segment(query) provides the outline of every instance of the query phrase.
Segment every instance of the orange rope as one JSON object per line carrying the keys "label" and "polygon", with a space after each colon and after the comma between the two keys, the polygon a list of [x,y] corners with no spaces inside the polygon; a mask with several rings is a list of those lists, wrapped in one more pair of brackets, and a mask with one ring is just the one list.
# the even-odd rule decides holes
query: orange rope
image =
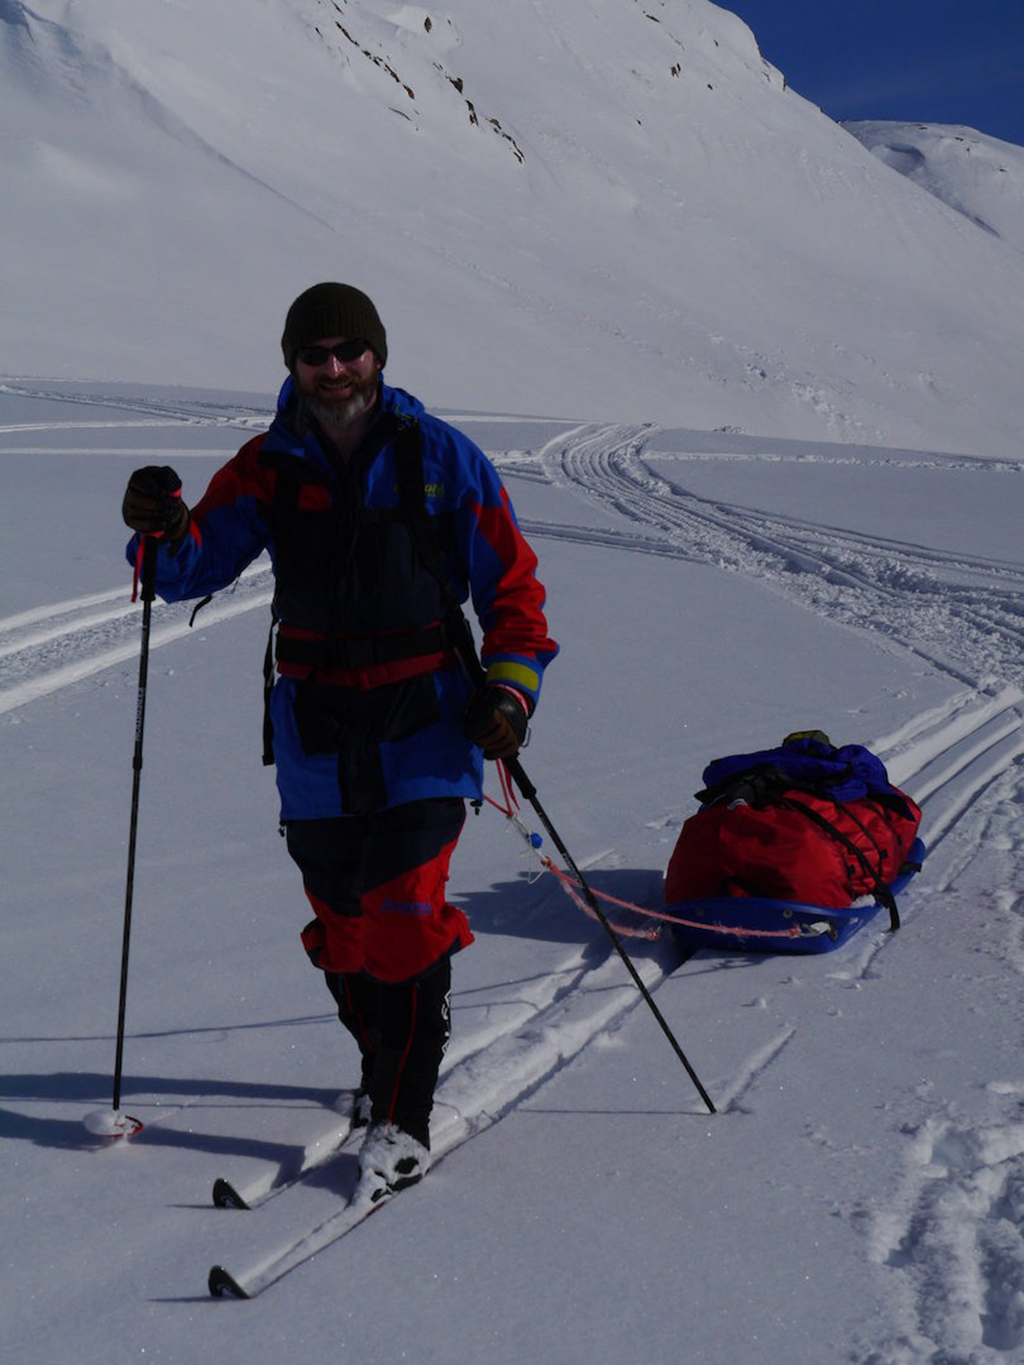
{"label": "orange rope", "polygon": [[[802,936],[798,925],[779,930],[772,930],[720,925],[703,921],[692,920],[667,912],[641,906],[592,889],[595,896],[604,901],[629,910],[641,916],[687,927],[716,933],[778,939],[790,939]],[[543,865],[562,883],[574,900],[594,918],[592,911],[577,891],[578,884],[571,876],[556,866],[550,858],[542,858]],[[645,937],[658,937],[660,931],[623,929],[619,931]]]}
{"label": "orange rope", "polygon": [[[485,794],[484,799],[510,821],[537,856],[542,867],[553,874],[570,897],[591,919],[598,920],[598,916],[580,893],[579,882],[557,866],[551,858],[540,854],[538,837],[531,834],[517,814],[519,807],[506,766],[500,760],[497,764],[504,805]],[[803,936],[798,924],[783,929],[762,929],[723,925],[685,918],[676,914],[639,905],[590,888],[593,894],[602,901],[646,918],[712,933],[770,940],[790,940]],[[647,928],[614,924],[614,931],[621,935],[655,941],[661,937],[661,926]]]}
{"label": "orange rope", "polygon": [[[599,921],[593,909],[579,893],[576,880],[563,871],[547,856],[540,859],[545,868],[553,873],[568,895],[592,920]],[[654,941],[661,937],[661,927],[644,928],[613,923],[612,927],[618,935]],[[640,908],[592,889],[592,894],[605,901],[642,914],[647,913]]]}

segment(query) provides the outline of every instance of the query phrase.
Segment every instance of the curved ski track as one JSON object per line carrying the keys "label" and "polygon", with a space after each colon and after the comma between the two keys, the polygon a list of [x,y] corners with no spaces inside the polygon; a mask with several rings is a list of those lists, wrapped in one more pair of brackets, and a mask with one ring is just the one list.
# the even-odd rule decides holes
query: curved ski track
{"label": "curved ski track", "polygon": [[621,532],[531,524],[531,535],[570,538],[697,561],[755,577],[826,618],[888,639],[956,679],[965,689],[944,709],[917,717],[897,735],[875,742],[896,780],[907,785],[926,808],[926,826],[931,850],[988,787],[1014,766],[1024,749],[1021,735],[1024,665],[1024,566],[989,558],[972,558],[703,499],[667,482],[651,469],[645,454],[656,443],[657,430],[648,426],[590,426],[551,441],[540,457],[552,482],[578,491],[583,497],[628,519],[629,529]]}
{"label": "curved ski track", "polygon": [[650,469],[644,455],[657,435],[653,428],[604,426],[583,429],[548,444],[542,456],[552,482],[573,487],[589,500],[611,508],[648,533],[648,547],[660,540],[663,553],[709,563],[769,581],[822,615],[890,637],[963,682],[978,686],[981,678],[1019,678],[1024,657],[1024,566],[993,559],[974,559],[829,526],[818,525],[701,498],[675,486]]}
{"label": "curved ski track", "polygon": [[[832,620],[888,637],[957,679],[962,687],[946,703],[914,717],[896,732],[873,741],[894,781],[910,790],[924,809],[923,831],[929,847],[926,887],[905,897],[904,920],[913,919],[917,900],[956,892],[958,879],[982,848],[997,871],[987,897],[1000,951],[1024,978],[1024,775],[1022,726],[1024,662],[1024,567],[990,558],[970,558],[699,498],[665,481],[647,465],[643,452],[656,435],[649,428],[590,427],[548,445],[543,456],[552,481],[578,489],[583,496],[628,518],[631,536],[642,527],[663,540],[667,551],[761,578],[810,609]],[[993,1077],[985,1086],[987,1113],[980,1124],[966,1123],[954,1104],[940,1105],[918,1129],[899,1131],[905,1176],[892,1198],[854,1211],[854,1225],[867,1233],[870,1258],[893,1277],[894,1323],[872,1339],[871,1365],[909,1365],[924,1358],[975,1361],[1021,1358],[1024,1347],[1024,1243],[1019,1232],[1024,1209],[1024,1084]],[[735,1109],[792,1042],[797,1028],[787,1027],[718,1087],[723,1110]],[[878,929],[849,944],[828,976],[840,989],[860,985],[892,938]]]}
{"label": "curved ski track", "polygon": [[227,427],[244,431],[258,431],[266,426],[268,414],[266,405],[246,405],[233,401],[211,401],[203,394],[175,401],[139,394],[112,394],[105,390],[99,392],[84,384],[77,392],[67,383],[57,388],[40,386],[39,381],[13,381],[0,381],[0,394],[9,394],[21,399],[30,399],[106,410],[123,415],[99,423],[80,418],[63,421],[44,420],[0,426],[0,432],[9,433],[66,427],[71,430],[102,425],[116,427],[156,424],[179,426]]}
{"label": "curved ski track", "polygon": [[[114,665],[137,660],[140,647],[140,605],[131,603],[128,585],[14,615],[0,620],[0,715],[71,686]],[[269,566],[259,561],[244,572],[234,587],[203,608],[195,622],[201,630],[270,603],[273,587]],[[150,644],[151,650],[188,635],[195,603],[168,604],[154,601]]]}

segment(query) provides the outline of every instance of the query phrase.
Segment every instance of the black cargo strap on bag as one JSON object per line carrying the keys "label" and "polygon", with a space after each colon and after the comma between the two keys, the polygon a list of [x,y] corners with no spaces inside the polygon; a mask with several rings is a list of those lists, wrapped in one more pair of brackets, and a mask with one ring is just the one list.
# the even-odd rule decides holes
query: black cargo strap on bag
{"label": "black cargo strap on bag", "polygon": [[[823,796],[834,800],[826,787],[819,788],[794,782],[790,775],[771,765],[766,765],[730,777],[716,787],[695,793],[704,806],[742,801],[758,809],[773,805],[800,812],[840,844],[857,859],[871,883],[876,900],[889,910],[891,931],[896,931],[900,926],[898,907],[892,891],[882,878],[880,863],[878,872],[873,868],[868,857],[850,838],[819,812],[798,799],[791,798],[787,793],[804,790],[810,796]],[[881,852],[870,833],[846,803],[836,803],[842,805],[846,815],[856,823],[881,856]]]}
{"label": "black cargo strap on bag", "polygon": [[877,901],[890,912],[890,929],[894,932],[900,928],[900,918],[895,897],[889,887],[871,865],[867,856],[854,842],[818,811],[796,799],[786,798],[778,803],[786,809],[799,811],[838,842],[856,857],[872,884],[872,889]]}

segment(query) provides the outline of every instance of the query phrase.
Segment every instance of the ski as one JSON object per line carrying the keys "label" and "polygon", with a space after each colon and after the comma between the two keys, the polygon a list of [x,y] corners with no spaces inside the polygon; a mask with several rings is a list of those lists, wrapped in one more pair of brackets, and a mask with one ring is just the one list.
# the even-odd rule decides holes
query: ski
{"label": "ski", "polygon": [[[431,1129],[433,1167],[468,1140],[487,1129],[520,1100],[560,1070],[603,1030],[615,1026],[642,999],[633,987],[621,982],[621,964],[611,955],[598,967],[585,970],[568,991],[562,991],[452,1066],[442,1078],[436,1094]],[[352,1179],[353,1192],[348,1201],[298,1232],[282,1235],[276,1245],[248,1246],[251,1268],[239,1271],[220,1262],[210,1268],[207,1284],[212,1297],[254,1298],[354,1230],[393,1198],[395,1192],[374,1181],[371,1187]],[[664,967],[655,959],[643,962],[649,988],[664,976]],[[256,1229],[264,1227],[261,1219],[235,1221]],[[238,1192],[251,1204],[252,1192],[244,1189]],[[355,1162],[351,1143],[345,1149]]]}
{"label": "ski", "polygon": [[[219,1176],[214,1182],[212,1190],[212,1202],[216,1208],[226,1209],[250,1210],[255,1206],[243,1197],[232,1183],[225,1178]],[[281,1186],[277,1186],[275,1192],[280,1192]],[[272,1196],[268,1194],[263,1201]]]}
{"label": "ski", "polygon": [[399,1191],[382,1185],[376,1177],[367,1177],[360,1182],[350,1200],[342,1208],[295,1241],[283,1247],[268,1261],[248,1276],[236,1276],[219,1263],[212,1266],[208,1275],[208,1289],[211,1296],[217,1298],[231,1297],[242,1300],[252,1299],[324,1249],[339,1241],[392,1199]]}
{"label": "ski", "polygon": [[243,1289],[235,1278],[222,1266],[216,1265],[211,1268],[208,1278],[208,1286],[210,1295],[214,1297],[233,1297],[239,1299],[247,1299],[251,1296]]}
{"label": "ski", "polygon": [[[369,1173],[359,1178],[348,1201],[324,1219],[262,1257],[251,1270],[245,1273],[234,1273],[222,1264],[213,1264],[208,1275],[208,1289],[212,1297],[254,1298],[325,1249],[335,1244],[366,1221],[371,1215],[389,1203],[404,1189],[413,1189],[422,1182],[393,1187],[384,1184],[378,1174]],[[452,1108],[432,1128],[432,1170],[448,1154],[497,1120],[489,1112],[482,1112],[472,1122]]]}
{"label": "ski", "polygon": [[272,1177],[255,1182],[248,1188],[241,1188],[226,1177],[218,1176],[214,1181],[211,1194],[212,1203],[216,1208],[251,1211],[258,1208],[297,1185],[348,1150],[348,1144],[354,1133],[362,1134],[362,1129],[353,1129],[349,1119],[335,1129],[323,1135],[305,1149],[297,1163],[279,1167]]}

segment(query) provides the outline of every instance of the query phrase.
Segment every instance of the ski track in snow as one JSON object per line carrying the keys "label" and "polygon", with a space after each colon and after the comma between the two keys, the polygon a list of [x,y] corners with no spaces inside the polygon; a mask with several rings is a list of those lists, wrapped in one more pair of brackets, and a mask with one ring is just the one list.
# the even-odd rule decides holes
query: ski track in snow
{"label": "ski track in snow", "polygon": [[[586,499],[627,517],[632,526],[625,532],[532,524],[529,532],[712,564],[760,580],[827,619],[888,639],[956,680],[962,688],[944,705],[914,717],[896,733],[867,741],[884,760],[893,780],[911,791],[925,812],[922,829],[929,848],[929,881],[947,887],[972,855],[984,830],[983,820],[964,827],[975,804],[989,802],[1007,772],[1020,782],[1024,691],[1016,681],[1024,675],[1024,568],[993,559],[970,560],[921,547],[699,499],[650,472],[644,453],[656,444],[657,430],[646,426],[586,426],[548,443],[539,459],[552,482],[575,489]],[[943,842],[956,827],[959,848],[947,851]]]}
{"label": "ski track in snow", "polygon": [[[140,605],[131,603],[128,585],[0,619],[0,715],[78,683],[113,666],[137,661],[140,648]],[[244,572],[235,586],[204,607],[189,626],[196,603],[167,604],[154,600],[150,644],[151,651],[186,636],[193,627],[198,632],[252,610],[269,607],[272,594],[270,566],[260,560]]]}
{"label": "ski track in snow", "polygon": [[[1024,1080],[983,1077],[984,1114],[969,1122],[952,1107],[940,1108],[921,1123],[904,1129],[903,1176],[885,1203],[864,1211],[870,1256],[891,1275],[905,1330],[869,1357],[869,1365],[909,1365],[923,1359],[975,1363],[1024,1357]],[[960,847],[940,864],[938,892],[948,891],[981,843],[990,859],[996,850],[1001,873],[978,907],[990,914],[998,929],[998,951],[1024,979],[1024,788],[1019,759],[991,781],[986,799],[972,804],[956,825]]]}
{"label": "ski track in snow", "polygon": [[[826,618],[890,638],[963,685],[945,704],[919,714],[897,731],[872,742],[895,782],[909,790],[922,805],[929,897],[949,892],[982,846],[1001,850],[1005,874],[992,894],[1009,959],[1024,978],[1024,851],[1024,693],[1016,680],[1024,676],[1024,570],[1011,563],[959,556],[697,498],[650,471],[643,454],[657,436],[647,427],[591,427],[550,443],[542,456],[552,482],[577,488],[584,497],[628,517],[634,532],[620,541],[623,549],[670,553],[756,576]],[[937,1115],[907,1134],[902,1185],[884,1206],[863,1210],[872,1259],[894,1279],[899,1329],[870,1359],[870,1365],[909,1365],[922,1359],[969,1362],[1022,1357],[1024,1334],[1024,1083],[993,1080],[985,1087],[991,1115],[983,1126],[967,1126],[951,1112]],[[839,988],[856,988],[873,975],[892,935],[872,927],[852,944],[829,975]],[[793,1040],[795,1028],[770,1040],[724,1088],[723,1109],[743,1108],[742,1100]],[[913,889],[903,904],[905,923],[917,913]],[[607,532],[597,532],[595,543],[613,543]]]}
{"label": "ski track in snow", "polygon": [[224,427],[252,431],[262,430],[268,421],[267,406],[247,406],[225,400],[213,400],[205,395],[174,401],[145,394],[115,394],[84,384],[76,391],[68,382],[57,388],[46,386],[46,381],[19,380],[12,382],[0,381],[0,394],[9,394],[18,398],[101,409],[120,414],[104,419],[72,418],[0,425],[0,433],[11,434],[23,431],[60,430],[76,431],[85,428],[115,428],[129,425],[134,429],[141,425]]}
{"label": "ski track in snow", "polygon": [[993,559],[974,559],[856,532],[751,510],[701,498],[671,484],[650,469],[644,451],[656,452],[656,428],[597,426],[551,441],[541,456],[552,482],[576,488],[586,498],[620,513],[664,545],[662,552],[738,571],[774,584],[821,616],[891,638],[949,674],[975,687],[987,676],[1018,678],[1024,656],[1024,567]]}
{"label": "ski track in snow", "polygon": [[[516,984],[513,998],[504,989],[499,1000],[474,1001],[472,992],[459,991],[456,1002],[466,1025],[453,1036],[441,1068],[432,1133],[432,1148],[435,1160],[507,1112],[558,1070],[599,1031],[612,1027],[639,1002],[639,994],[611,975],[615,966],[607,959],[599,971],[588,965],[587,950],[576,950],[562,967]],[[249,1203],[265,1201],[277,1186],[324,1160],[325,1148],[345,1126],[317,1115],[296,1159],[276,1169],[258,1159],[256,1173],[249,1181],[238,1177],[233,1181]],[[648,987],[659,980],[664,972],[653,962],[645,963],[641,973]],[[336,1107],[343,1113],[350,1094],[344,1091]],[[518,1085],[509,1084],[518,1074]]]}
{"label": "ski track in snow", "polygon": [[[524,996],[511,1011],[465,1041],[459,1056],[446,1058],[438,1086],[431,1126],[431,1146],[434,1166],[469,1139],[493,1125],[555,1075],[599,1035],[617,1027],[641,1002],[640,994],[624,976],[615,955],[588,969],[581,954],[563,970],[535,980],[531,999]],[[218,1239],[218,1258],[235,1269],[248,1292],[256,1294],[331,1244],[350,1221],[346,1207],[351,1171],[339,1163],[327,1181],[295,1184],[262,1208],[258,1219],[232,1220]],[[636,964],[646,986],[651,990],[666,973],[654,960]],[[280,1177],[265,1171],[243,1191],[258,1198]],[[306,1144],[306,1159],[314,1157],[321,1140],[319,1136]],[[703,1104],[694,1092],[691,1108],[703,1113]],[[351,1156],[355,1149],[350,1145],[340,1150]]]}
{"label": "ski track in snow", "polygon": [[[577,428],[552,441],[536,456],[517,451],[495,461],[505,472],[571,488],[586,500],[626,518],[625,528],[603,528],[525,521],[526,534],[710,564],[756,578],[830,620],[886,638],[959,682],[955,696],[872,743],[895,781],[912,792],[924,810],[929,896],[949,891],[982,844],[1000,849],[1007,874],[994,898],[1015,969],[1024,973],[1024,864],[1024,692],[1015,680],[1024,675],[1024,569],[1001,561],[960,556],[698,498],[652,472],[644,457],[657,438],[651,427],[594,425]],[[871,1256],[896,1282],[903,1333],[886,1344],[884,1359],[894,1365],[919,1359],[936,1341],[965,1361],[1005,1356],[1024,1349],[1024,1083],[992,1079],[985,1090],[993,1111],[988,1127],[958,1127],[954,1115],[936,1115],[907,1137],[902,1184],[885,1208],[864,1210]],[[452,1047],[437,1095],[439,1156],[515,1107],[597,1036],[618,1026],[641,997],[621,980],[617,960],[582,957],[522,988],[519,1000],[483,1006],[474,1025]],[[138,657],[139,611],[124,586],[0,619],[0,713],[10,712]],[[797,1031],[788,1026],[715,1084],[722,1112],[742,1110],[767,1068],[777,1065]],[[270,570],[263,560],[201,612],[195,628],[203,630],[270,603]],[[53,397],[141,412],[149,419],[242,425],[263,420],[246,412],[83,395],[73,400],[65,392]],[[891,936],[871,927],[828,974],[838,989],[856,987],[872,976]],[[168,605],[154,603],[152,649],[188,635],[193,604]],[[653,955],[639,966],[652,990],[676,965]],[[917,913],[912,892],[903,904],[905,922]]]}

